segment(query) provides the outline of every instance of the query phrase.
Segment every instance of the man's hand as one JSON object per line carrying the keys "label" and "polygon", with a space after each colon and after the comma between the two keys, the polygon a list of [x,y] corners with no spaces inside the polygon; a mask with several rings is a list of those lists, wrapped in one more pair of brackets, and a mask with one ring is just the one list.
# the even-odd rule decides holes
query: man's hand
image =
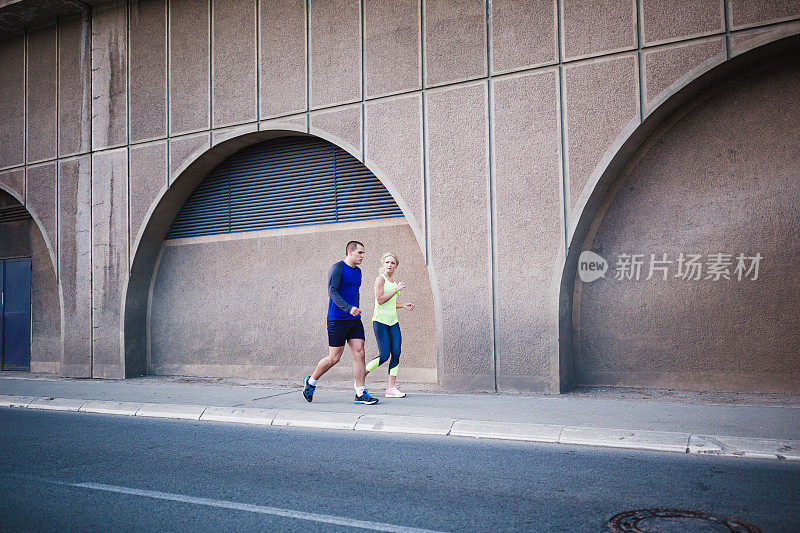
{"label": "man's hand", "polygon": [[354,306],[355,307],[352,307],[349,313],[353,316],[355,317],[360,316],[361,312],[362,311],[358,308]]}

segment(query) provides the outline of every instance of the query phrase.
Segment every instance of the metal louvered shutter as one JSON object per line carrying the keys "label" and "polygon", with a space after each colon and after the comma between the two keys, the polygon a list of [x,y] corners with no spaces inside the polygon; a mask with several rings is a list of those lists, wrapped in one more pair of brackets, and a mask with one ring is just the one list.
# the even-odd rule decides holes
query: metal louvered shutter
{"label": "metal louvered shutter", "polygon": [[32,219],[31,215],[23,205],[15,201],[13,204],[2,207],[0,207],[0,223],[18,221]]}
{"label": "metal louvered shutter", "polygon": [[167,238],[175,238],[260,230],[274,228],[404,216],[397,204],[382,184],[364,165],[342,149],[326,141],[312,137],[285,137],[260,143],[244,149],[230,157],[210,173],[187,200],[175,220]]}

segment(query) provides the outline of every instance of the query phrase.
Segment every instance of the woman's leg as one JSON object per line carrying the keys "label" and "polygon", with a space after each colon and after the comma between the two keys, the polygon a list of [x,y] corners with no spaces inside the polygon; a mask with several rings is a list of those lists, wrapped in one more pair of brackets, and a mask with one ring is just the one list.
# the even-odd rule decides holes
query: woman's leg
{"label": "woman's leg", "polygon": [[379,322],[373,322],[373,328],[378,346],[379,356],[368,362],[366,366],[367,373],[371,372],[390,358],[391,348],[390,333],[389,331],[390,327]]}
{"label": "woman's leg", "polygon": [[399,363],[399,359],[401,351],[401,332],[398,322],[389,328],[389,332],[391,352],[391,356],[389,366],[389,371],[388,388],[391,388],[395,386]]}

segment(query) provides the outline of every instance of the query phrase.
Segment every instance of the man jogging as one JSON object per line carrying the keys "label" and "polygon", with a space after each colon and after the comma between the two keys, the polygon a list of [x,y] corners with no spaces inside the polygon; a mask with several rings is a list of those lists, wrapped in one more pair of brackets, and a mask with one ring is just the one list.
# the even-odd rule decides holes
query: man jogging
{"label": "man jogging", "polygon": [[355,404],[377,404],[379,399],[371,397],[364,386],[366,373],[364,344],[365,335],[360,316],[361,311],[358,307],[362,273],[358,267],[363,261],[365,250],[364,245],[357,241],[349,241],[346,246],[346,258],[334,264],[329,270],[328,281],[329,306],[327,316],[327,326],[329,345],[329,355],[320,360],[311,376],[306,376],[303,381],[303,396],[308,402],[312,401],[318,379],[338,362],[342,355],[345,343],[349,345],[354,358],[353,373],[355,384]]}

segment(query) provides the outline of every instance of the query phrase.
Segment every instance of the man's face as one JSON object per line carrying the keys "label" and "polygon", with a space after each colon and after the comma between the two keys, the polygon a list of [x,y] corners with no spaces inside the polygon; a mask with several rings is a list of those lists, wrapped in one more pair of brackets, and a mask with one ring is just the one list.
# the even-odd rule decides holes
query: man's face
{"label": "man's face", "polygon": [[360,265],[363,261],[364,256],[365,252],[365,248],[362,246],[358,246],[355,250],[348,252],[347,256],[354,265]]}

